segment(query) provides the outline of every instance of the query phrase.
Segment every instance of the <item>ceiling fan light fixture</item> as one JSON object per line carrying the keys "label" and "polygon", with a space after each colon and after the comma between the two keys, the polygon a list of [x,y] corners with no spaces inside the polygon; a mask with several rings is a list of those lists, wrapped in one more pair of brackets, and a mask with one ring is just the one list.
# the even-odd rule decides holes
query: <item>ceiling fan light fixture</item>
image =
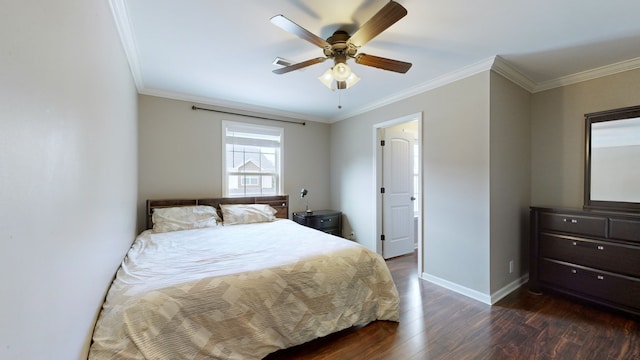
{"label": "ceiling fan light fixture", "polygon": [[336,81],[346,81],[352,73],[352,72],[349,66],[345,63],[339,62],[341,63],[336,63],[334,67],[332,68],[332,72],[333,76]]}
{"label": "ceiling fan light fixture", "polygon": [[337,65],[332,68],[327,69],[318,79],[320,81],[328,88],[334,90],[340,86],[334,86],[334,81],[344,82],[345,84],[344,89],[348,88],[354,85],[360,81],[359,77],[349,69],[349,74],[344,80],[340,80],[335,77],[335,68]]}
{"label": "ceiling fan light fixture", "polygon": [[332,87],[333,79],[332,68],[329,68],[319,77],[318,78],[322,83],[330,89],[334,89]]}
{"label": "ceiling fan light fixture", "polygon": [[348,88],[354,85],[360,81],[360,78],[352,72],[351,73],[347,79],[345,80],[346,84],[346,88]]}

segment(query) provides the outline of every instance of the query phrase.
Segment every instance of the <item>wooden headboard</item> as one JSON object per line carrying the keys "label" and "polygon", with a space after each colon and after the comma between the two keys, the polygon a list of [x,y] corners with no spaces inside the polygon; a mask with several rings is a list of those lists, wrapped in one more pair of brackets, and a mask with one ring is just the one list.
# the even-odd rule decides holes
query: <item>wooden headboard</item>
{"label": "wooden headboard", "polygon": [[248,197],[220,198],[186,199],[169,199],[147,200],[147,209],[146,213],[147,217],[146,223],[147,229],[153,228],[152,217],[153,210],[157,208],[161,208],[185,206],[204,205],[212,206],[216,208],[221,217],[220,204],[267,204],[277,210],[276,217],[288,219],[289,215],[288,195],[280,195],[276,196]]}

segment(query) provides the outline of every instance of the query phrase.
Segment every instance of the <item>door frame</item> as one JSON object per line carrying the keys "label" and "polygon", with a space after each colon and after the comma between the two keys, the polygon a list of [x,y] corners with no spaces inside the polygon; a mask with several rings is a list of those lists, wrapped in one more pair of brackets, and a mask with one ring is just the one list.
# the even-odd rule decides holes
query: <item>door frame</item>
{"label": "door frame", "polygon": [[416,199],[420,213],[418,217],[418,225],[417,229],[418,247],[417,251],[418,257],[418,274],[422,274],[422,262],[423,256],[422,252],[423,246],[422,226],[423,210],[422,198],[424,193],[422,179],[422,135],[423,115],[422,111],[372,125],[373,132],[374,160],[373,168],[375,181],[372,193],[374,198],[375,207],[372,222],[376,236],[376,252],[382,255],[382,242],[381,238],[382,230],[382,204],[380,190],[383,182],[382,177],[382,149],[380,145],[381,138],[381,130],[385,128],[413,121],[418,121],[418,172],[420,196]]}

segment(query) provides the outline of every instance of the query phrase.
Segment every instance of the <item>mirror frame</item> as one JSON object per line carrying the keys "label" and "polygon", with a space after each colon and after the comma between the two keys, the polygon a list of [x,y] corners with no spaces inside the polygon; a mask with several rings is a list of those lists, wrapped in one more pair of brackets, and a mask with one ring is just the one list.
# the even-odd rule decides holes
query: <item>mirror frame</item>
{"label": "mirror frame", "polygon": [[586,125],[585,132],[585,160],[584,183],[584,209],[596,209],[622,211],[640,212],[640,202],[607,201],[593,200],[591,198],[591,131],[593,123],[607,121],[620,120],[640,117],[640,106],[635,106],[585,114],[585,121]]}

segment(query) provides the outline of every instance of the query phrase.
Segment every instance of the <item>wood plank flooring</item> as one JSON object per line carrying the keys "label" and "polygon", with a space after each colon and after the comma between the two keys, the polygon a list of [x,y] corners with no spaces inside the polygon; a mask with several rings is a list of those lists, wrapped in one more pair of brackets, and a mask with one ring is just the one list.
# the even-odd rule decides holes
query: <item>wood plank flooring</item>
{"label": "wood plank flooring", "polygon": [[533,296],[524,288],[515,291],[492,307],[419,279],[417,273],[416,254],[395,258],[387,262],[398,288],[401,298],[401,319],[399,323],[378,321],[365,326],[350,329],[292,348],[279,351],[268,356],[267,360],[293,359],[330,360],[353,359],[400,359],[404,360],[443,359],[459,360],[470,359],[610,359],[640,360],[640,321],[624,315],[575,302],[562,297],[546,294]]}

